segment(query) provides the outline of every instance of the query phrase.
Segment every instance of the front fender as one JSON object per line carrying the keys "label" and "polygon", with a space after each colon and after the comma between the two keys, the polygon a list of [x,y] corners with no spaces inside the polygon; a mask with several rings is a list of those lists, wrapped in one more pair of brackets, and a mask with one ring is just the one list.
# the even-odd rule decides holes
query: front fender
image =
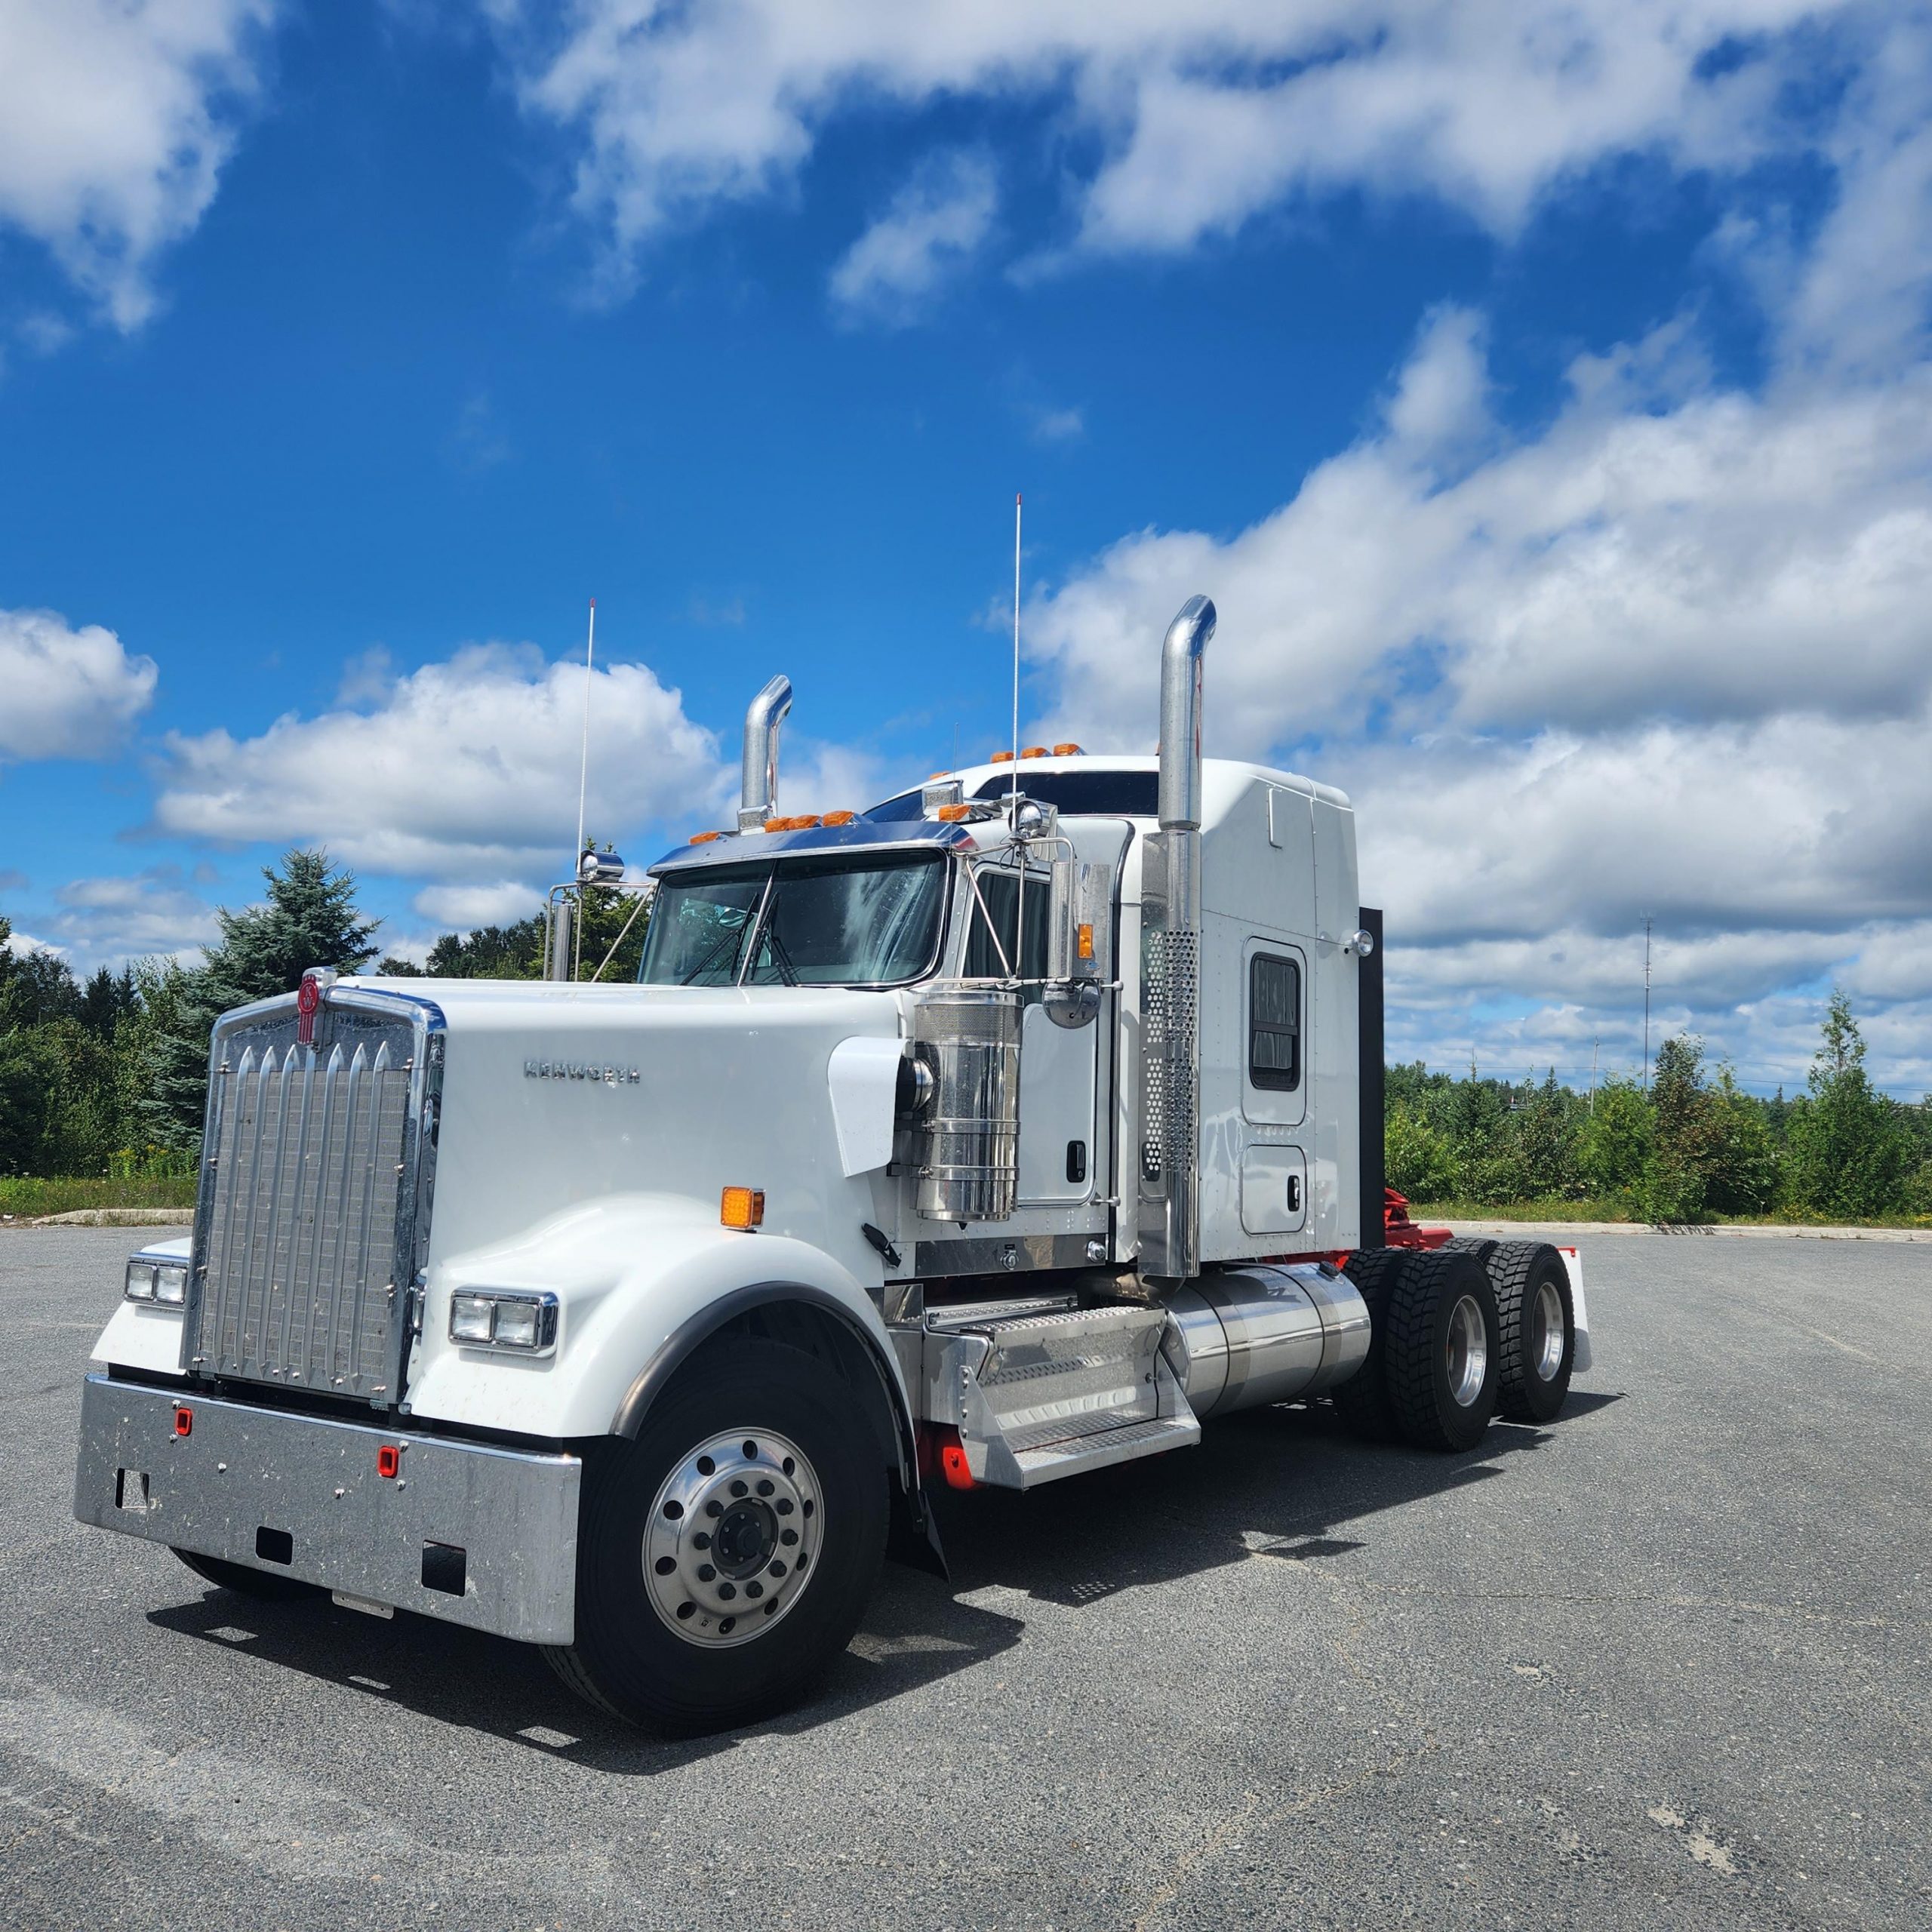
{"label": "front fender", "polygon": [[[411,1358],[408,1404],[413,1414],[460,1425],[558,1439],[634,1432],[646,1407],[690,1350],[733,1314],[772,1300],[804,1300],[843,1322],[869,1349],[897,1411],[900,1434],[909,1439],[911,1403],[881,1317],[864,1287],[843,1265],[811,1244],[783,1235],[731,1231],[685,1197],[626,1194],[581,1204],[543,1221],[512,1241],[442,1259],[430,1272],[422,1334]],[[448,1338],[451,1297],[470,1287],[549,1291],[559,1298],[557,1346],[550,1357],[534,1359],[456,1344]]]}

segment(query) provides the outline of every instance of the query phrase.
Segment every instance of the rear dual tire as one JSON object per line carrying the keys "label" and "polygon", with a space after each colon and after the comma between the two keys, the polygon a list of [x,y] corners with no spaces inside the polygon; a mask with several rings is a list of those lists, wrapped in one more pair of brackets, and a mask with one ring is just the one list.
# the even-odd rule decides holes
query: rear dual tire
{"label": "rear dual tire", "polygon": [[1574,1368],[1575,1346],[1574,1299],[1567,1269],[1558,1251],[1546,1243],[1457,1237],[1443,1251],[1466,1253],[1483,1265],[1495,1295],[1499,1322],[1497,1411],[1509,1420],[1537,1425],[1555,1419],[1567,1398]]}
{"label": "rear dual tire", "polygon": [[1455,1252],[1414,1252],[1395,1274],[1389,1291],[1383,1365],[1383,1390],[1391,1416],[1401,1436],[1415,1447],[1456,1453],[1472,1448],[1485,1432],[1497,1407],[1500,1324],[1495,1297],[1487,1272],[1474,1258]]}

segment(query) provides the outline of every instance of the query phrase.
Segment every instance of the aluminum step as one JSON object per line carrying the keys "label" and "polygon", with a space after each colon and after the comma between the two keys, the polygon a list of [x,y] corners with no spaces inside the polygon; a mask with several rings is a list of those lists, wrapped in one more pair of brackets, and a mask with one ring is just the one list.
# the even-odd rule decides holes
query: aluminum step
{"label": "aluminum step", "polygon": [[926,1414],[957,1429],[975,1479],[993,1485],[1024,1489],[1052,1479],[1198,1441],[1200,1429],[1159,1348],[1168,1318],[1161,1309],[1131,1305],[981,1318],[927,1332]]}

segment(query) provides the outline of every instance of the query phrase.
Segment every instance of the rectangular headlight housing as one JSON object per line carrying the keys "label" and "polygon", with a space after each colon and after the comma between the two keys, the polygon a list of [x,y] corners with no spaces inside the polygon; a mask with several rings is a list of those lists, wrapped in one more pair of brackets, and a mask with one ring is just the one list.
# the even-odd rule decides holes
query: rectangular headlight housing
{"label": "rectangular headlight housing", "polygon": [[178,1309],[185,1306],[189,1263],[184,1257],[142,1252],[131,1257],[126,1265],[123,1294],[128,1300]]}
{"label": "rectangular headlight housing", "polygon": [[558,1298],[550,1292],[466,1288],[457,1291],[451,1298],[449,1338],[462,1346],[490,1348],[527,1356],[549,1355],[556,1347]]}

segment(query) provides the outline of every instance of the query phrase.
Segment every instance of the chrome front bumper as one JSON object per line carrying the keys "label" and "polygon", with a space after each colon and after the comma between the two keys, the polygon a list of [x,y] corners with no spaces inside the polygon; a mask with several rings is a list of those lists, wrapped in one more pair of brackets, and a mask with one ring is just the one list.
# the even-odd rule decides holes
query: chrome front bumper
{"label": "chrome front bumper", "polygon": [[574,1640],[576,1546],[582,1461],[572,1455],[529,1453],[297,1414],[88,1374],[85,1386],[74,1512],[81,1521],[305,1581],[375,1604],[392,1606],[522,1641],[565,1645]]}

